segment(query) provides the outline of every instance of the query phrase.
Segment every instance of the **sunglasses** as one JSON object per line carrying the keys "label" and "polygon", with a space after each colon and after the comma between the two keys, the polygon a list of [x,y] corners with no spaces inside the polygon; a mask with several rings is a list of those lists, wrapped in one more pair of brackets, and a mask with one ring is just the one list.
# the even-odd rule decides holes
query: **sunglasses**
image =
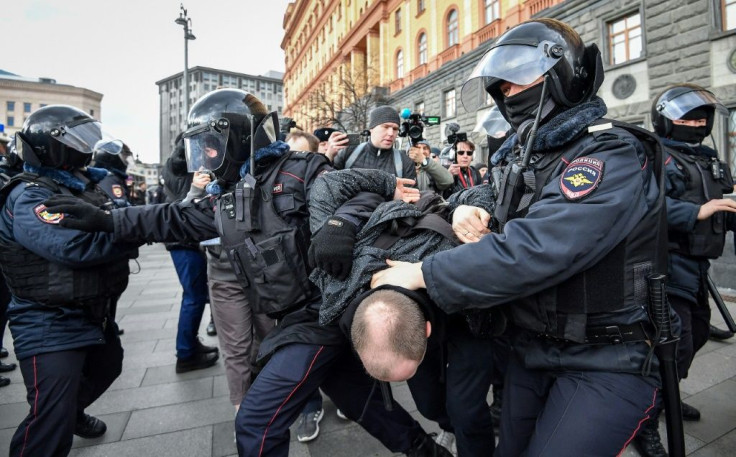
{"label": "sunglasses", "polygon": [[472,156],[474,152],[473,151],[465,150],[459,150],[455,153],[457,153],[457,155],[462,156],[467,155]]}

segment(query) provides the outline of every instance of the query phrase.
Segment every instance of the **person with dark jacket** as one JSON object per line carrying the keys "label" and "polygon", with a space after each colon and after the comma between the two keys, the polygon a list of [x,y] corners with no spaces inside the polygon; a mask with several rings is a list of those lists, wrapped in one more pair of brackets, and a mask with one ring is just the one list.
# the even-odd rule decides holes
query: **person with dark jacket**
{"label": "person with dark jacket", "polygon": [[[414,161],[393,146],[398,135],[400,122],[399,114],[395,109],[389,106],[378,106],[371,111],[369,121],[370,138],[368,142],[362,143],[354,148],[344,147],[334,158],[334,169],[345,169],[358,168],[383,170],[400,178],[416,179],[416,174]],[[330,136],[328,142],[328,151],[347,145],[348,139],[347,135],[337,132]]]}
{"label": "person with dark jacket", "polygon": [[[419,412],[425,417],[438,423],[442,431],[436,441],[447,448],[456,440],[458,456],[491,456],[495,445],[492,419],[485,398],[490,386],[493,369],[493,345],[485,333],[474,331],[482,321],[480,314],[456,314],[449,316],[438,309],[429,300],[410,291],[401,291],[397,302],[383,303],[382,311],[407,301],[408,306],[389,318],[378,312],[377,317],[381,330],[366,338],[365,348],[359,348],[351,332],[354,328],[352,318],[372,296],[369,286],[372,273],[386,267],[387,258],[413,260],[452,248],[458,244],[447,220],[452,210],[462,204],[472,204],[492,212],[495,199],[489,186],[481,186],[454,196],[448,204],[432,191],[423,192],[418,202],[412,204],[401,201],[384,202],[380,196],[362,193],[351,199],[354,170],[343,170],[324,175],[315,185],[315,194],[324,198],[312,198],[310,205],[310,222],[315,232],[310,256],[317,267],[310,278],[322,289],[324,299],[320,312],[321,323],[338,322],[354,345],[369,374],[383,381],[407,381]],[[398,324],[393,336],[389,335],[390,325],[417,311],[417,307],[422,309],[418,332],[423,333],[426,321],[429,334],[420,337],[430,340],[426,352],[412,343],[411,338],[399,347],[411,347],[416,353],[410,362],[398,357],[387,357],[373,365],[387,367],[375,371],[370,368],[381,347],[379,335],[385,335],[390,342],[401,338],[410,325]],[[359,214],[346,214],[341,205],[349,201],[353,207],[360,201],[363,209]],[[337,243],[333,240],[344,238],[346,234],[356,234],[354,245]],[[403,236],[389,237],[392,242],[383,242],[396,226]],[[343,228],[352,221],[359,223],[359,231]],[[336,267],[337,259],[344,259],[344,266]],[[331,222],[345,222],[342,226]]]}
{"label": "person with dark jacket", "polygon": [[[217,347],[204,345],[198,338],[198,332],[206,305],[209,301],[206,258],[196,241],[181,240],[164,244],[174,264],[182,289],[182,295],[178,322],[176,342],[176,372],[180,373],[207,368],[215,364],[219,357],[219,351]],[[176,142],[174,150],[165,163],[162,172],[165,187],[166,201],[170,203],[183,200],[187,195],[192,184],[193,173],[188,171],[183,139],[179,137]]]}
{"label": "person with dark jacket", "polygon": [[[47,202],[48,210],[65,214],[64,223],[90,230],[113,232],[116,240],[144,241],[203,240],[218,236],[255,311],[279,319],[279,325],[261,344],[258,359],[263,368],[243,400],[235,421],[238,451],[241,456],[287,456],[289,446],[289,428],[315,390],[321,387],[347,416],[355,420],[393,452],[403,452],[410,456],[449,456],[397,402],[388,411],[379,395],[373,395],[373,380],[366,374],[337,326],[321,326],[317,320],[321,299],[318,289],[309,282],[307,254],[310,236],[307,207],[314,181],[318,176],[331,170],[328,160],[321,154],[291,152],[286,144],[276,140],[279,123],[275,113],[267,113],[264,105],[250,93],[235,89],[219,89],[204,96],[191,108],[188,118],[188,129],[184,134],[190,171],[211,171],[218,179],[207,187],[211,197],[186,203],[119,209],[107,214],[94,208],[58,197]],[[403,180],[382,181],[365,169],[358,185],[363,190],[376,192],[387,198],[403,194]],[[205,170],[203,158],[205,154],[212,160]]]}
{"label": "person with dark jacket", "polygon": [[454,183],[445,192],[446,197],[460,191],[482,184],[482,177],[476,168],[471,165],[475,150],[475,144],[469,140],[461,141],[454,145],[455,155],[455,162],[450,165],[448,169],[449,173],[454,177]]}
{"label": "person with dark jacket", "polygon": [[[14,149],[14,139],[6,142],[4,141],[6,137],[0,135],[0,188],[6,184],[14,176],[22,172],[22,162],[18,157]],[[0,275],[0,358],[5,358],[10,355],[6,348],[2,347],[2,343],[8,321],[7,314],[7,310],[11,299],[11,295],[8,289],[3,275]],[[8,363],[0,362],[0,373],[10,372],[17,368],[16,363]],[[0,376],[0,387],[4,387],[10,384],[11,380],[5,376]]]}
{"label": "person with dark jacket", "polygon": [[49,212],[43,202],[55,194],[63,194],[66,199],[86,204],[99,211],[108,211],[111,201],[97,190],[95,185],[108,174],[105,170],[86,166],[92,158],[93,147],[102,137],[100,124],[80,109],[64,105],[49,105],[32,113],[16,136],[18,154],[24,162],[24,173],[17,175],[2,190],[4,205],[0,214],[0,264],[12,297],[8,311],[15,350],[28,394],[29,411],[10,441],[9,456],[34,455],[65,456],[71,450],[73,434],[86,438],[97,438],[107,431],[104,422],[85,413],[84,409],[101,396],[122,371],[123,352],[111,312],[111,306],[125,289],[128,282],[128,260],[135,246],[128,243],[114,243],[112,234],[88,233],[63,226],[64,215]]}
{"label": "person with dark jacket", "polygon": [[[669,248],[667,295],[669,303],[680,318],[682,326],[677,352],[677,366],[679,379],[686,378],[695,354],[708,341],[711,313],[707,283],[710,260],[722,255],[727,231],[736,229],[736,202],[722,196],[733,191],[734,182],[728,165],[718,159],[717,151],[702,144],[712,129],[716,112],[725,115],[728,111],[711,92],[693,84],[676,84],[666,88],[653,100],[651,113],[654,130],[660,137],[666,152],[666,196]],[[661,457],[667,455],[658,432],[658,412],[644,424],[634,444],[644,457]],[[694,407],[682,401],[682,415],[684,420],[694,421],[700,419],[700,412]]]}
{"label": "person with dark jacket", "polygon": [[585,46],[576,31],[558,20],[543,18],[522,23],[497,38],[471,74],[476,78],[466,83],[462,96],[469,104],[477,98],[478,83],[490,94],[515,131],[502,146],[509,161],[499,187],[499,201],[492,215],[472,206],[461,206],[453,213],[453,229],[463,245],[430,256],[417,263],[388,261],[391,267],[373,275],[372,286],[391,284],[410,289],[425,289],[437,306],[448,314],[470,308],[502,307],[511,320],[512,351],[505,380],[499,442],[495,456],[542,455],[618,455],[628,445],[657,400],[661,382],[657,372],[658,362],[649,343],[653,337],[648,310],[648,275],[661,269],[654,256],[663,243],[657,228],[665,205],[652,167],[657,153],[649,154],[637,135],[648,135],[632,126],[619,127],[602,119],[606,112],[605,103],[595,95],[603,79],[601,55],[595,45]]}

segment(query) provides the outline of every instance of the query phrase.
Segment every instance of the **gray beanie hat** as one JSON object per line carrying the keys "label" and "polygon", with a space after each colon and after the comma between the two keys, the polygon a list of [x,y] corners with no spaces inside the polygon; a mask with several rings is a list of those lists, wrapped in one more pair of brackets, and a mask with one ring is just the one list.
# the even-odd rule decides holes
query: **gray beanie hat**
{"label": "gray beanie hat", "polygon": [[400,124],[400,120],[399,113],[393,108],[389,106],[380,106],[373,109],[370,114],[369,123],[368,129],[372,129],[376,126],[386,123],[394,123],[398,125]]}

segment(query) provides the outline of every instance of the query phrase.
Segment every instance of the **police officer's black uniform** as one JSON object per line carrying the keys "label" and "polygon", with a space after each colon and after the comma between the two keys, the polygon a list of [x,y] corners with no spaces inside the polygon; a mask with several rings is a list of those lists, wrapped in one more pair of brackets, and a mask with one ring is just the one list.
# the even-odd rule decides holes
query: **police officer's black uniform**
{"label": "police officer's black uniform", "polygon": [[[448,314],[464,309],[502,305],[511,318],[512,353],[505,382],[500,437],[495,456],[542,455],[617,455],[623,450],[654,403],[659,384],[654,367],[649,376],[641,374],[648,356],[647,274],[652,271],[657,232],[656,223],[663,204],[652,169],[652,162],[635,136],[601,119],[607,110],[602,100],[594,96],[603,78],[598,48],[585,47],[576,32],[558,20],[540,19],[523,23],[499,37],[471,74],[493,98],[516,132],[503,146],[515,165],[506,167],[494,216],[498,232],[425,259],[420,270],[431,299]],[[527,143],[538,110],[541,120],[527,170],[512,149]]]}
{"label": "police officer's black uniform", "polygon": [[[187,203],[128,208],[112,212],[116,240],[143,241],[204,240],[219,236],[254,311],[280,318],[279,326],[260,344],[259,361],[266,364],[243,399],[235,424],[239,455],[288,455],[289,429],[314,391],[320,386],[349,418],[363,417],[361,425],[393,452],[418,452],[410,455],[445,455],[433,453],[435,445],[412,417],[395,402],[391,411],[385,410],[380,394],[372,395],[373,381],[366,374],[336,325],[323,327],[318,324],[319,292],[308,280],[307,251],[309,240],[307,202],[314,179],[331,169],[326,157],[318,154],[290,152],[284,142],[274,142],[278,124],[275,113],[267,115],[263,106],[255,97],[240,90],[222,89],[207,94],[192,107],[189,117],[190,128],[184,135],[190,171],[198,170],[204,162],[203,157],[210,145],[219,143],[220,165],[210,166],[223,190],[209,185],[209,190],[222,196]],[[378,192],[390,199],[396,182],[366,178],[361,185],[368,191]],[[250,154],[249,141],[256,143],[255,161],[244,164]],[[50,205],[54,210],[73,213],[75,208]]]}
{"label": "police officer's black uniform", "polygon": [[52,105],[33,112],[17,135],[19,156],[25,161],[26,173],[17,176],[2,191],[3,198],[7,197],[0,216],[0,263],[12,296],[9,310],[10,326],[28,395],[30,411],[13,436],[10,447],[10,456],[29,455],[65,456],[71,448],[73,433],[88,438],[100,436],[107,430],[104,423],[84,413],[84,409],[101,395],[121,372],[123,352],[109,313],[111,303],[127,286],[129,244],[113,244],[111,235],[86,233],[60,226],[63,215],[49,213],[42,202],[54,194],[64,194],[73,200],[88,202],[99,208],[110,201],[94,187],[106,173],[103,169],[80,169],[89,162],[95,142],[101,138],[100,125],[82,111],[68,106]]}

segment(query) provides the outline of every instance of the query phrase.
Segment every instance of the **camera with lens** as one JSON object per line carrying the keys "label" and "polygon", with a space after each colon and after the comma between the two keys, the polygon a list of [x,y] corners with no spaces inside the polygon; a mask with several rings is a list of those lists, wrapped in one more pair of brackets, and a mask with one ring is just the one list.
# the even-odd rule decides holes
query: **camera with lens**
{"label": "camera with lens", "polygon": [[424,140],[423,135],[424,126],[440,125],[440,116],[425,116],[418,113],[413,113],[406,107],[401,113],[401,117],[406,120],[401,124],[398,136],[401,137],[409,137],[412,146],[414,146],[420,141]]}
{"label": "camera with lens", "polygon": [[447,139],[447,144],[452,146],[453,148],[460,142],[464,142],[468,140],[466,132],[461,132],[459,124],[455,123],[448,123],[446,127],[445,132]]}

